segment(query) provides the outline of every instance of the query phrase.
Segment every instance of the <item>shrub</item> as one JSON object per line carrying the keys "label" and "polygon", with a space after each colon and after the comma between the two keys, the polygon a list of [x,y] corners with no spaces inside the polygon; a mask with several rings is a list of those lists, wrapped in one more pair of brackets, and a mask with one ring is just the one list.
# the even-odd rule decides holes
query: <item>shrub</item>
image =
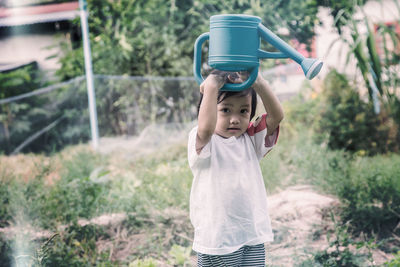
{"label": "shrub", "polygon": [[80,152],[75,154],[71,160],[63,162],[66,169],[61,178],[53,186],[46,188],[47,192],[45,194],[41,194],[38,205],[42,209],[34,211],[40,215],[42,224],[46,227],[52,226],[54,222],[66,223],[73,222],[80,218],[90,218],[95,215],[99,208],[106,203],[106,199],[110,186],[107,176],[108,172],[100,167],[95,166],[98,164],[99,158],[90,152]]}
{"label": "shrub", "polygon": [[96,241],[100,238],[105,236],[106,237],[103,229],[97,226],[90,225],[80,226],[76,224],[73,224],[62,233],[50,239],[42,249],[38,266],[98,266],[99,264],[102,266],[113,266],[109,260],[107,253],[103,254],[98,254],[96,250]]}
{"label": "shrub", "polygon": [[325,107],[322,112],[318,129],[319,137],[319,141],[324,140],[323,136],[327,135],[327,142],[330,149],[343,149],[347,151],[354,152],[360,151],[369,155],[386,152],[395,149],[396,140],[390,139],[390,125],[388,116],[383,112],[378,115],[374,113],[372,105],[364,102],[361,98],[356,88],[352,87],[345,75],[339,73],[335,70],[332,70],[325,79],[324,84],[324,97]]}
{"label": "shrub", "polygon": [[350,221],[353,230],[358,233],[362,232],[375,233],[384,236],[394,231],[396,226],[400,221],[400,158],[399,154],[389,156],[376,156],[372,158],[360,157],[353,161],[352,165],[346,177],[338,182],[336,186],[337,193],[343,205],[342,218],[345,221]]}

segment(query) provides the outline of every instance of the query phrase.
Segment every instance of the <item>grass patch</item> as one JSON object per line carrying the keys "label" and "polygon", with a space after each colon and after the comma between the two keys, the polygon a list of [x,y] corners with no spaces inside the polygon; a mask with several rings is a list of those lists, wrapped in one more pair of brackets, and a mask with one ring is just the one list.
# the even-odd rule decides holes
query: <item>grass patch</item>
{"label": "grass patch", "polygon": [[[163,263],[180,266],[187,265],[193,255],[190,251],[193,233],[189,220],[189,198],[192,175],[187,162],[186,144],[184,143],[141,156],[127,158],[117,153],[105,155],[95,153],[87,146],[71,147],[48,157],[40,155],[20,155],[16,158],[0,156],[0,228],[23,221],[42,229],[46,228],[59,235],[49,241],[50,237],[38,240],[36,258],[49,265],[74,266],[98,265],[103,266],[121,265],[140,266],[157,266]],[[338,150],[330,150],[324,142],[316,143],[313,137],[313,112],[317,112],[318,101],[299,97],[285,104],[286,118],[282,123],[278,145],[260,162],[268,193],[272,194],[293,184],[311,184],[320,192],[336,196],[341,203],[338,225],[347,226],[346,231],[332,232],[330,251],[321,251],[318,257],[323,261],[336,256],[345,258],[345,254],[335,255],[337,241],[345,248],[349,242],[341,237],[351,238],[350,234],[370,233],[370,237],[376,237],[381,240],[388,240],[389,246],[381,242],[379,246],[389,252],[395,252],[399,245],[396,239],[390,239],[393,232],[399,234],[398,228],[400,209],[400,155],[392,154],[367,157]],[[78,225],[81,218],[90,219],[101,214],[120,213],[128,215],[122,222],[112,225],[97,226],[93,224],[86,226]],[[11,242],[1,236],[0,243],[0,259],[12,261]]]}

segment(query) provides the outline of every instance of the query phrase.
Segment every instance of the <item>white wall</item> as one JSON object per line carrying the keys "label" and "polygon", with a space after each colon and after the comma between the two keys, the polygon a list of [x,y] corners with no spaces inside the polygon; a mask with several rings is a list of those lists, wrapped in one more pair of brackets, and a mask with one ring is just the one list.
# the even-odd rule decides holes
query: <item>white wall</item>
{"label": "white wall", "polygon": [[[39,68],[46,72],[51,76],[58,67],[59,69],[58,58],[45,59],[53,54],[60,55],[60,46],[58,45],[61,40],[53,34],[19,34],[17,35],[13,35],[0,39],[0,63],[11,63],[24,62],[32,60],[37,61]],[[47,47],[51,46],[51,48]]]}

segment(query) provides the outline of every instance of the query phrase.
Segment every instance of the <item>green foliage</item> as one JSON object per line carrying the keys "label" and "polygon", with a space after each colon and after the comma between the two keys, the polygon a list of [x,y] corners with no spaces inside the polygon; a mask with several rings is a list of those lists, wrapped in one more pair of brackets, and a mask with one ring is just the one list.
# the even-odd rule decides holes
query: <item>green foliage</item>
{"label": "green foliage", "polygon": [[[331,90],[327,92],[328,96],[323,95],[313,99],[301,98],[285,105],[286,118],[282,126],[283,131],[278,148],[283,145],[281,159],[285,161],[291,175],[296,182],[311,183],[324,191],[337,196],[341,203],[340,214],[343,223],[349,223],[349,228],[353,233],[358,234],[362,232],[383,237],[390,235],[400,221],[399,215],[400,199],[400,187],[399,183],[400,171],[400,157],[396,154],[378,155],[365,157],[369,151],[359,150],[357,154],[344,151],[345,147],[338,147],[334,150],[330,149],[325,142],[321,144],[315,142],[313,127],[319,130],[319,137],[326,135],[330,136],[332,132],[341,132],[341,124],[349,123],[347,132],[343,130],[344,134],[355,133],[350,131],[359,128],[364,129],[369,134],[373,134],[376,126],[369,128],[362,128],[363,124],[354,120],[351,116],[358,116],[352,109],[365,104],[359,100],[359,96],[349,86],[345,76],[333,72],[328,75],[327,80],[331,81]],[[322,113],[322,119],[330,109],[331,121],[321,121],[316,114]],[[329,99],[328,104],[320,99],[325,96]],[[342,116],[335,115],[335,112],[341,112]],[[347,102],[353,103],[350,107],[346,106]],[[361,131],[359,135],[366,136]],[[369,108],[363,112],[370,112]]]}
{"label": "green foliage", "polygon": [[[316,252],[312,258],[312,259],[307,260],[298,265],[304,267],[310,266],[321,267],[356,267],[367,266],[367,261],[371,264],[373,263],[372,250],[375,246],[372,240],[367,242],[354,240],[349,233],[346,226],[339,226],[335,223],[335,228],[333,233],[333,239],[331,239],[332,235],[328,234],[329,247],[324,250]],[[367,250],[367,252],[361,252],[362,249]]]}
{"label": "green foliage", "polygon": [[[161,123],[187,122],[192,120],[196,117],[196,113],[193,109],[199,95],[193,88],[197,86],[193,80],[160,78],[144,78],[137,77],[133,79],[129,77],[105,77],[95,76],[94,82],[96,90],[98,122],[100,136],[131,135],[137,135],[150,124]],[[90,130],[89,115],[87,98],[86,81],[81,77],[52,92],[10,104],[11,108],[24,105],[25,109],[20,111],[9,126],[11,134],[9,144],[11,152],[26,139],[52,122],[57,122],[56,126],[43,134],[21,150],[21,152],[41,152],[50,153],[58,151],[70,144],[76,144],[90,141]],[[31,109],[28,100],[37,103],[43,103],[40,108]],[[21,128],[23,125],[25,130],[17,134],[13,129]]]}
{"label": "green foliage", "polygon": [[[19,143],[23,141],[29,131],[31,131],[32,121],[41,120],[46,114],[42,107],[43,103],[42,101],[35,99],[31,99],[24,102],[13,102],[0,105],[0,122],[2,130],[0,133],[0,152],[8,153],[12,152],[12,143],[16,142]],[[4,73],[0,73],[0,99],[8,98],[29,92],[39,87],[43,84],[41,81],[41,73],[37,69],[36,64],[31,64],[19,69]]]}
{"label": "green foliage", "polygon": [[38,84],[39,73],[37,70],[37,64],[32,64],[9,72],[0,73],[0,83],[1,87],[0,94],[0,99],[6,98],[14,96],[25,93],[37,88],[36,87]]}
{"label": "green foliage", "polygon": [[388,262],[386,262],[384,266],[387,267],[395,267],[400,266],[400,252],[399,250],[395,256],[395,258]]}
{"label": "green foliage", "polygon": [[191,247],[184,247],[174,244],[171,248],[169,252],[169,254],[172,258],[171,263],[175,266],[186,266],[186,264],[190,264],[190,254],[192,250]]}
{"label": "green foliage", "polygon": [[348,175],[337,181],[336,190],[344,208],[341,213],[342,220],[351,222],[351,230],[357,233],[361,232],[378,234],[381,237],[386,237],[391,235],[392,231],[396,231],[396,227],[400,221],[400,179],[400,158],[397,154],[391,156],[377,156],[373,158],[359,158],[353,161],[352,165],[347,174]]}
{"label": "green foliage", "polygon": [[143,259],[137,259],[130,263],[129,266],[130,267],[155,267],[157,266],[157,262],[154,259],[150,258],[147,258]]}
{"label": "green foliage", "polygon": [[[94,73],[103,74],[141,76],[145,75],[174,76],[187,76],[191,75],[194,41],[201,33],[209,31],[209,19],[212,15],[224,13],[240,13],[260,16],[267,27],[274,31],[284,26],[290,31],[290,38],[296,38],[303,43],[308,43],[314,34],[313,28],[317,21],[317,7],[314,1],[244,1],[240,0],[218,1],[213,0],[167,1],[158,0],[144,1],[112,1],[90,0],[88,2],[90,37],[92,52]],[[63,80],[82,75],[84,66],[81,47],[74,50],[65,44],[64,49],[64,57],[60,60],[62,67],[56,72]],[[78,18],[75,22],[79,24]]]}
{"label": "green foliage", "polygon": [[96,250],[96,241],[107,236],[101,228],[96,226],[90,225],[80,226],[76,224],[73,224],[64,231],[53,238],[44,247],[40,255],[40,261],[38,266],[74,266],[78,267],[83,266],[113,266],[111,262],[108,259],[108,253],[99,254]]}
{"label": "green foliage", "polygon": [[363,154],[373,155],[379,153],[383,153],[397,149],[396,143],[396,139],[390,138],[390,127],[387,123],[388,118],[383,113],[379,115],[375,114],[370,104],[363,102],[357,90],[351,86],[345,75],[341,74],[334,70],[332,70],[325,79],[324,84],[324,102],[325,106],[322,112],[318,129],[320,140],[324,140],[324,135],[326,136],[328,145],[331,149],[342,149],[353,152],[359,152]]}
{"label": "green foliage", "polygon": [[[51,226],[56,221],[63,223],[75,222],[79,218],[90,218],[96,214],[99,208],[103,206],[106,202],[107,193],[109,189],[109,181],[107,177],[107,171],[100,167],[96,166],[100,159],[95,157],[92,153],[82,152],[74,155],[74,159],[65,162],[66,172],[62,175],[61,179],[56,182],[54,186],[50,187],[45,194],[40,194],[37,200],[38,210],[32,208],[32,217],[35,214],[40,214],[42,224],[47,227]],[[51,220],[42,220],[46,218]]]}
{"label": "green foliage", "polygon": [[[394,27],[380,23],[376,32],[372,30],[371,25],[372,23],[361,7],[355,4],[363,4],[357,2],[353,3],[354,9],[358,9],[364,16],[360,19],[353,18],[353,12],[346,8],[339,9],[335,16],[335,22],[337,23],[341,41],[349,47],[348,60],[352,57],[356,58],[357,67],[368,90],[370,109],[374,109],[377,114],[379,105],[385,120],[389,120],[389,124],[392,124],[391,130],[395,140],[394,144],[399,143],[400,137],[400,133],[399,129],[400,123],[400,101],[399,97],[400,79],[398,69],[400,57],[400,52],[396,49],[400,42],[400,38]],[[378,38],[382,40],[382,53],[378,55],[376,44]],[[391,10],[400,16],[400,6],[397,1],[393,1],[398,10]],[[344,34],[340,28],[346,28],[351,34]],[[360,32],[360,26],[368,30],[365,34]]]}
{"label": "green foliage", "polygon": [[294,176],[293,178],[298,182],[310,183],[327,192],[338,197],[340,201],[340,215],[343,223],[349,223],[349,229],[356,234],[363,232],[371,235],[376,234],[382,237],[387,237],[400,221],[398,214],[400,214],[400,189],[398,176],[400,178],[400,158],[397,154],[389,155],[377,155],[373,157],[362,157],[354,155],[338,150],[333,151],[312,142],[310,136],[302,136],[298,141],[298,147],[289,156],[289,168]]}
{"label": "green foliage", "polygon": [[[335,18],[338,16],[343,16],[345,20],[346,19],[350,19],[351,17],[355,12],[357,7],[359,6],[363,6],[368,0],[355,0],[351,1],[345,0],[317,0],[317,5],[322,6],[330,8],[330,11],[331,15]],[[347,23],[343,20],[335,20],[334,25],[337,29],[340,34],[342,33],[343,29],[343,27],[347,26]]]}
{"label": "green foliage", "polygon": [[76,222],[78,218],[90,218],[96,214],[106,202],[106,198],[110,183],[107,176],[108,172],[104,169],[100,167],[104,163],[100,156],[97,156],[90,152],[85,151],[74,154],[72,159],[63,161],[64,166],[60,173],[60,179],[55,180],[53,186],[47,186],[44,178],[52,171],[49,167],[38,166],[39,171],[36,177],[34,177],[23,183],[16,176],[14,183],[7,183],[3,181],[8,177],[1,177],[1,183],[7,186],[8,193],[0,196],[0,199],[4,199],[1,210],[4,216],[5,221],[2,221],[3,226],[13,220],[20,218],[25,221],[32,221],[33,225],[40,226],[46,228],[53,228],[60,223],[67,223]]}
{"label": "green foliage", "polygon": [[6,226],[8,221],[10,221],[11,217],[10,210],[9,211],[10,197],[10,191],[9,191],[11,187],[10,185],[12,182],[2,175],[0,177],[0,227]]}

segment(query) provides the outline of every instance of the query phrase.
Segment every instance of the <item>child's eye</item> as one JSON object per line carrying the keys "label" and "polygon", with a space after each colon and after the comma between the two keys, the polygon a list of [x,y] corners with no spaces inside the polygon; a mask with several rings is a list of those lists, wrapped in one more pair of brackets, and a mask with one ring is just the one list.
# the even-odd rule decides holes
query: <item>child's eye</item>
{"label": "child's eye", "polygon": [[250,112],[247,110],[249,109],[242,109],[241,112],[243,114]]}
{"label": "child's eye", "polygon": [[228,108],[224,108],[220,110],[223,112],[226,113],[230,112],[229,111],[229,109]]}

